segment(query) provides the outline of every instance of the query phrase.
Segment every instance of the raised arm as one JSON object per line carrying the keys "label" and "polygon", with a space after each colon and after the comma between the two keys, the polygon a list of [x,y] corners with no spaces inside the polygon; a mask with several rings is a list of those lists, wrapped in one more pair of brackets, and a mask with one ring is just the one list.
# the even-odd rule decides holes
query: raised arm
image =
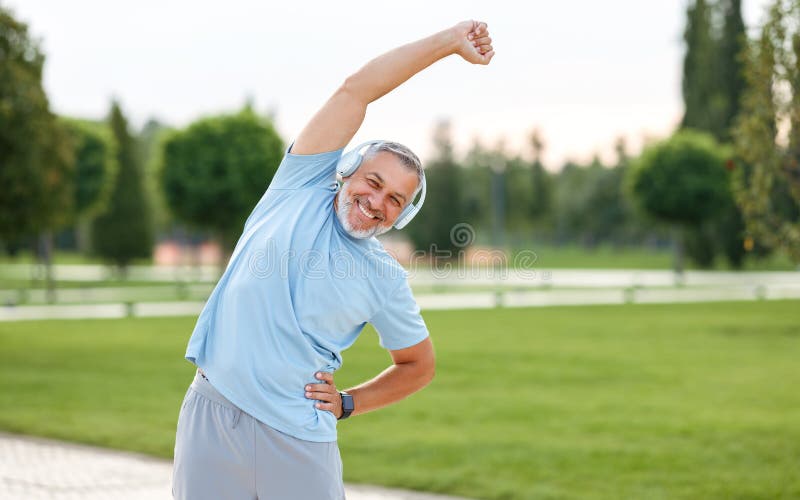
{"label": "raised arm", "polygon": [[393,90],[414,75],[439,60],[452,54],[457,54],[472,64],[488,64],[494,55],[486,23],[475,21],[464,21],[455,26],[414,42],[396,48],[370,61],[346,80],[312,118],[296,139],[291,152],[295,154],[313,154],[339,149],[348,144],[360,127],[365,117],[367,105]]}

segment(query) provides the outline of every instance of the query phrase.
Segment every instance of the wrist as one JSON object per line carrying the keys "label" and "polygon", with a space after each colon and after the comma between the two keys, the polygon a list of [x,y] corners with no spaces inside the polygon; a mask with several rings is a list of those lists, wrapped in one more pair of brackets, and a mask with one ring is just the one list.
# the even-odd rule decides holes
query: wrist
{"label": "wrist", "polygon": [[439,36],[446,55],[457,54],[460,46],[459,34],[457,30],[457,26],[454,26],[439,33]]}
{"label": "wrist", "polygon": [[355,411],[353,396],[344,391],[339,392],[341,402],[341,406],[342,414],[338,418],[338,420],[342,420],[347,418]]}

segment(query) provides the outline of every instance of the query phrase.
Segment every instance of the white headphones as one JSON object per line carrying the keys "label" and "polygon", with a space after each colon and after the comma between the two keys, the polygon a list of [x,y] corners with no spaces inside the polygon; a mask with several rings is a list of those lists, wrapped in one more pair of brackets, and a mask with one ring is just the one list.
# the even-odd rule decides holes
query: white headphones
{"label": "white headphones", "polygon": [[[337,165],[337,173],[342,177],[348,177],[354,173],[362,163],[365,154],[371,145],[383,143],[387,141],[373,140],[361,144],[343,155]],[[409,223],[416,215],[420,210],[424,202],[426,194],[426,180],[423,170],[421,178],[420,198],[416,204],[411,200],[402,211],[392,226],[396,229],[401,229]]]}

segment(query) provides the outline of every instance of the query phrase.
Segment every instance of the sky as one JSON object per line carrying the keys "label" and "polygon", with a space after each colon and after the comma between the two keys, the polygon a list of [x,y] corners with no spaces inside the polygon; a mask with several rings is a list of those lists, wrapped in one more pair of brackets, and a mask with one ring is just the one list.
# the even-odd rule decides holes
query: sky
{"label": "sky", "polygon": [[[449,119],[457,153],[463,154],[476,139],[488,148],[501,145],[509,154],[531,155],[529,136],[537,128],[547,144],[544,159],[548,169],[557,169],[565,160],[587,161],[596,154],[610,163],[616,138],[623,137],[634,155],[646,140],[668,136],[683,114],[680,88],[686,0],[578,0],[558,2],[540,0],[479,2],[470,0],[371,2],[363,0],[290,2],[141,0],[136,2],[29,0],[3,1],[39,41],[46,56],[44,84],[55,113],[96,119],[107,115],[112,97],[118,98],[133,127],[141,127],[150,117],[180,128],[203,116],[235,111],[251,100],[259,112],[273,114],[278,131],[288,143],[345,79],[371,59],[395,47],[429,35],[468,19],[487,21],[496,55],[488,66],[472,65],[455,56],[443,59],[368,107],[367,118],[351,144],[372,139],[389,139],[407,144],[425,160],[433,154],[432,133],[438,121]],[[751,30],[761,21],[767,0],[743,0],[744,19]]]}

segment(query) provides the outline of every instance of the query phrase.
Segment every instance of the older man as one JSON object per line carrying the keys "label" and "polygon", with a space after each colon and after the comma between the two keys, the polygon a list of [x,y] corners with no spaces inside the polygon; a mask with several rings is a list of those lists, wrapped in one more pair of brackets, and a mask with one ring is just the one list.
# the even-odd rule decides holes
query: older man
{"label": "older man", "polygon": [[[403,399],[428,384],[434,376],[434,352],[427,330],[402,269],[373,236],[406,225],[421,207],[413,202],[418,193],[424,198],[424,174],[416,154],[397,142],[370,141],[342,157],[342,152],[362,123],[368,105],[438,60],[455,53],[473,64],[488,64],[494,55],[486,23],[467,21],[377,57],[347,79],[314,116],[289,148],[269,187],[249,217],[226,270],[200,314],[185,355],[199,370],[182,404],[176,436],[173,493],[177,499],[241,499],[318,500],[343,498],[342,465],[337,444],[336,420],[368,412]],[[342,365],[341,352],[353,344],[366,323],[374,325],[382,346],[390,352],[393,364],[373,379],[339,393],[332,374]],[[341,188],[336,180],[337,168],[342,177]]]}

